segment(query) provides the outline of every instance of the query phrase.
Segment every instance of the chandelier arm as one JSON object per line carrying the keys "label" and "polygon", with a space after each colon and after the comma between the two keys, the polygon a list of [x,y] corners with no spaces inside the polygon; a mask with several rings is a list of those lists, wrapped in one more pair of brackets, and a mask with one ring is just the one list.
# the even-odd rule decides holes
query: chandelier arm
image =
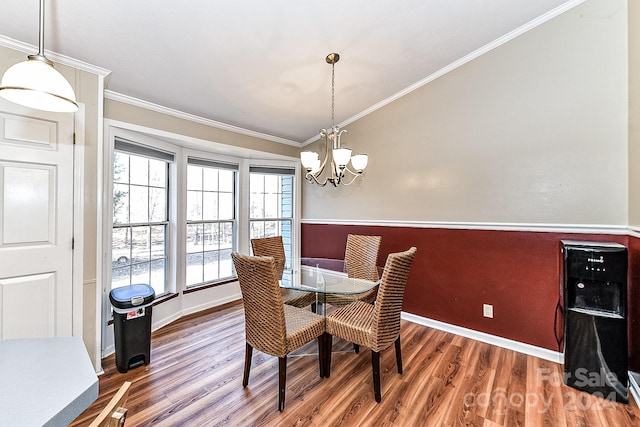
{"label": "chandelier arm", "polygon": [[358,176],[362,174],[362,172],[359,172],[351,170],[348,165],[343,168],[351,174],[357,177]]}
{"label": "chandelier arm", "polygon": [[325,155],[322,163],[316,174],[319,175],[323,172],[327,164],[329,157],[329,139],[325,131],[324,135],[325,143]]}
{"label": "chandelier arm", "polygon": [[342,185],[347,186],[351,185],[352,183],[356,181],[356,179],[362,174],[355,174],[352,179],[348,182],[344,181],[341,182]]}
{"label": "chandelier arm", "polygon": [[314,182],[321,187],[327,186],[326,185],[328,181],[328,178],[325,178],[324,182],[321,183],[317,178],[317,176],[309,172],[309,173],[306,174],[305,179],[306,179],[310,182]]}

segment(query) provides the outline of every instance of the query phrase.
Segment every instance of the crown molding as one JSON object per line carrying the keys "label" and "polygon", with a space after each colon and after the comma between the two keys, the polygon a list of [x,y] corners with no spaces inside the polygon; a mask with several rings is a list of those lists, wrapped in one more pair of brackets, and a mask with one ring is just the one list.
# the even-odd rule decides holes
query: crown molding
{"label": "crown molding", "polygon": [[[348,125],[365,116],[420,88],[430,82],[454,70],[488,52],[533,29],[569,10],[585,2],[587,0],[571,0],[504,35],[446,66],[423,79],[411,85],[391,96],[379,102],[338,124],[341,128]],[[318,134],[301,143],[305,146],[319,139]]]}
{"label": "crown molding", "polygon": [[[111,74],[111,70],[100,67],[63,55],[45,49],[45,56],[52,61],[67,66],[72,67],[79,70],[87,72],[106,78]],[[0,46],[4,46],[28,54],[33,54],[38,51],[38,47],[30,44],[26,43],[0,35]]]}
{"label": "crown molding", "polygon": [[104,95],[105,98],[164,114],[185,120],[232,132],[275,142],[300,148],[300,143],[295,141],[271,135],[258,132],[194,115],[139,99],[113,91],[105,90]]}

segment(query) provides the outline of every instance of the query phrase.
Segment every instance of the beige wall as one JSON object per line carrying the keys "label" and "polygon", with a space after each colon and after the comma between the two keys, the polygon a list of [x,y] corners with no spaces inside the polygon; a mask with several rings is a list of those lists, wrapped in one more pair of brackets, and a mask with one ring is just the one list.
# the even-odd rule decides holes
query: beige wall
{"label": "beige wall", "polygon": [[188,137],[204,141],[210,141],[218,143],[276,154],[294,157],[298,157],[298,148],[242,134],[216,128],[207,125],[160,113],[110,99],[105,99],[105,118],[124,122]]}
{"label": "beige wall", "polygon": [[590,0],[576,8],[528,32],[363,118],[345,127],[350,131],[343,140],[356,152],[366,152],[371,156],[365,182],[348,188],[318,188],[306,183],[303,187],[303,219],[355,219],[370,220],[625,225],[627,221],[627,78],[626,1]]}

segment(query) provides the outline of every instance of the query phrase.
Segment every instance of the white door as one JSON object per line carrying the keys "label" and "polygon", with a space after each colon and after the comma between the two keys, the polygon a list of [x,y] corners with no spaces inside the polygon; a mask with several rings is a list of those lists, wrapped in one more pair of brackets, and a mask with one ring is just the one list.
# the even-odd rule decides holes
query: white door
{"label": "white door", "polygon": [[71,336],[73,323],[72,245],[73,229],[73,169],[74,149],[73,144],[74,116],[69,113],[52,113],[23,108],[0,98],[0,339]]}

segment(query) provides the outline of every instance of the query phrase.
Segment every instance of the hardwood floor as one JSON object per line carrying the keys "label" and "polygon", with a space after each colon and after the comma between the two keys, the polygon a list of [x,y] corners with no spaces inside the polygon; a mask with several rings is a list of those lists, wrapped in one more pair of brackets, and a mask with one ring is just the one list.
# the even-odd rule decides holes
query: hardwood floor
{"label": "hardwood floor", "polygon": [[[640,425],[640,411],[635,403],[617,404],[562,385],[562,365],[404,321],[401,334],[404,374],[397,374],[393,346],[381,353],[382,403],[376,404],[373,395],[370,350],[362,348],[359,354],[352,353],[352,345],[334,337],[334,352],[330,379],[319,379],[317,356],[290,356],[287,367],[286,407],[281,414],[277,408],[278,359],[255,350],[248,388],[241,386],[245,351],[243,310],[241,304],[234,304],[183,318],[153,333],[152,338],[151,363],[122,374],[117,371],[113,354],[102,361],[106,373],[99,378],[100,396],[71,426],[83,426],[93,419],[125,380],[133,382],[127,404],[128,409],[127,426],[456,426],[636,426]],[[311,352],[316,350],[314,342],[300,350]]]}

